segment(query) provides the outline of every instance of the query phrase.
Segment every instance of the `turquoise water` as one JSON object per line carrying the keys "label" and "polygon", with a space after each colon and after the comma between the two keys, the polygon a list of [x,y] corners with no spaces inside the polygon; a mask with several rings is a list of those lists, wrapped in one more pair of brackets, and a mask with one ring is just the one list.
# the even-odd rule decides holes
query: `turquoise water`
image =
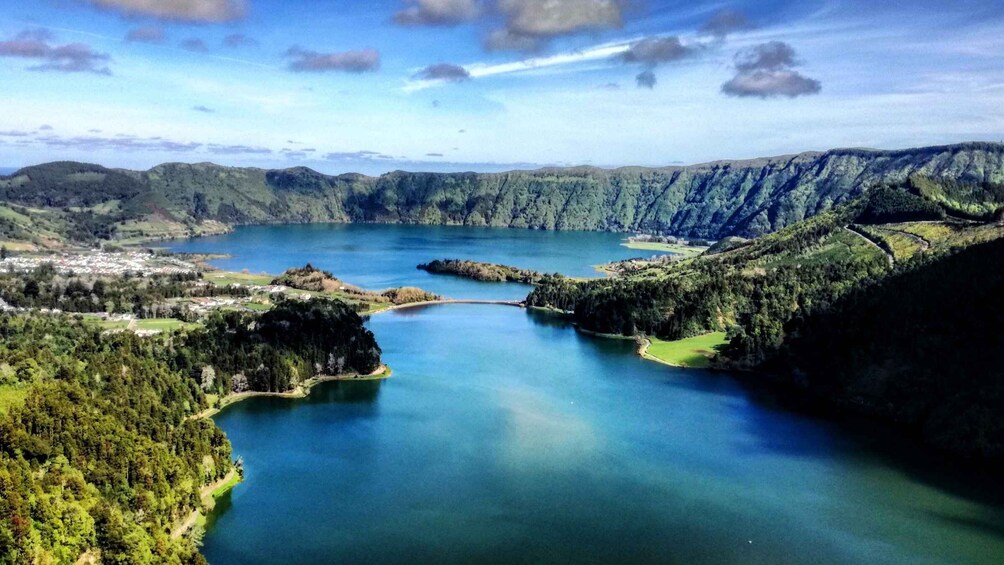
{"label": "turquoise water", "polygon": [[580,277],[601,276],[592,266],[617,260],[657,254],[650,251],[634,250],[621,246],[625,235],[599,232],[565,232],[444,226],[314,224],[310,225],[238,227],[232,234],[174,242],[169,245],[174,251],[204,253],[227,253],[231,258],[214,261],[214,265],[226,270],[277,273],[309,262],[352,284],[373,290],[404,286],[416,286],[452,298],[509,299],[525,297],[530,288],[522,285],[483,283],[418,271],[416,265],[438,259],[470,259]]}
{"label": "turquoise water", "polygon": [[999,563],[1004,553],[1004,511],[928,484],[931,461],[900,465],[879,454],[890,446],[865,431],[847,430],[775,407],[769,399],[746,391],[728,375],[672,369],[634,357],[631,343],[583,336],[559,321],[510,307],[449,305],[377,315],[369,322],[396,373],[384,383],[332,383],[318,387],[307,400],[257,398],[235,405],[216,418],[246,462],[246,480],[222,503],[205,540],[204,553],[213,564],[280,563],[566,563]]}
{"label": "turquoise water", "polygon": [[[254,398],[230,407],[216,418],[245,462],[246,480],[222,500],[208,522],[204,553],[212,564],[287,563],[833,563],[1001,563],[1004,559],[1004,513],[1000,483],[959,471],[901,437],[877,433],[875,425],[831,422],[792,409],[791,402],[745,385],[728,374],[674,369],[638,359],[632,343],[585,336],[555,317],[504,306],[446,305],[379,314],[368,320],[395,375],[385,382],[329,383],[317,387],[307,399]],[[620,253],[617,236],[546,237],[538,232],[503,232],[514,244],[496,248],[488,242],[427,250],[428,241],[452,240],[447,228],[362,226],[361,231],[296,226],[291,228],[248,228],[229,236],[186,243],[201,250],[234,253],[232,269],[249,260],[252,269],[273,271],[310,260],[345,276],[336,266],[379,280],[415,284],[413,263],[470,250],[469,258],[540,268],[547,258],[523,253],[557,249],[558,262],[575,275],[578,258]],[[456,296],[472,296],[479,284],[443,277]],[[367,234],[348,262],[334,249],[350,247],[353,232]],[[491,292],[520,294],[506,285],[487,285]],[[460,238],[477,242],[483,237],[462,232]],[[357,260],[377,267],[370,276]],[[374,249],[372,241],[399,242]]]}

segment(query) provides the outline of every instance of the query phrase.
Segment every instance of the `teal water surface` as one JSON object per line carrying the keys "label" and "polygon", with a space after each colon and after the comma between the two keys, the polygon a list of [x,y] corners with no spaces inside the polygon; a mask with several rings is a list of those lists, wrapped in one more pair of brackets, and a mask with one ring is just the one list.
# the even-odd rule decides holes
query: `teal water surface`
{"label": "teal water surface", "polygon": [[373,290],[414,285],[450,298],[505,299],[524,298],[530,289],[524,285],[484,283],[418,271],[416,265],[438,259],[470,259],[578,277],[599,277],[593,266],[617,260],[659,254],[654,252],[634,250],[621,246],[626,235],[600,232],[561,232],[518,229],[399,225],[339,224],[316,224],[312,225],[252,226],[239,227],[231,234],[173,242],[170,246],[173,251],[203,253],[225,253],[230,257],[212,262],[222,269],[276,274],[309,262],[352,284]]}
{"label": "teal water surface", "polygon": [[950,479],[936,459],[918,455],[894,438],[877,437],[872,429],[841,426],[783,409],[768,395],[748,390],[727,374],[673,369],[639,359],[629,342],[590,337],[549,316],[503,306],[446,305],[381,314],[369,321],[395,374],[384,382],[330,383],[317,387],[307,399],[254,398],[230,407],[216,418],[246,465],[246,481],[221,501],[209,524],[203,553],[215,565],[262,563],[896,563],[1000,563],[1004,555],[1004,510],[990,503],[992,486]]}

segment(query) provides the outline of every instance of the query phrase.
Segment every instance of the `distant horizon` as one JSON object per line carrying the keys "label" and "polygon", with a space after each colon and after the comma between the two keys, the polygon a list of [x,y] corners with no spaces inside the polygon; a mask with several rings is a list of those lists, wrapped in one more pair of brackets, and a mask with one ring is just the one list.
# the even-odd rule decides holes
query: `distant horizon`
{"label": "distant horizon", "polygon": [[379,172],[365,172],[361,170],[345,170],[339,171],[327,169],[325,161],[307,161],[272,167],[268,166],[227,163],[220,160],[199,160],[195,161],[173,160],[160,162],[144,167],[117,166],[89,160],[59,159],[29,163],[21,166],[0,166],[0,176],[8,176],[25,168],[59,162],[74,162],[100,166],[104,168],[145,172],[162,165],[173,164],[195,165],[206,164],[230,168],[255,168],[265,170],[285,170],[297,168],[307,168],[329,176],[357,174],[373,177],[399,172],[415,174],[427,173],[438,174],[449,174],[466,173],[485,174],[548,169],[566,169],[589,168],[612,171],[627,168],[662,169],[678,167],[695,167],[718,162],[738,162],[780,158],[814,153],[819,154],[836,151],[854,151],[899,152],[924,149],[983,144],[1004,146],[1004,140],[977,140],[972,140],[914,146],[883,148],[861,146],[857,147],[832,147],[825,149],[809,149],[787,153],[739,157],[724,157],[689,163],[678,162],[661,165],[630,164],[616,165],[573,164],[569,165],[524,163],[475,164],[483,168],[462,168],[473,164],[461,163],[436,163],[440,169],[412,169],[397,167],[373,170]]}

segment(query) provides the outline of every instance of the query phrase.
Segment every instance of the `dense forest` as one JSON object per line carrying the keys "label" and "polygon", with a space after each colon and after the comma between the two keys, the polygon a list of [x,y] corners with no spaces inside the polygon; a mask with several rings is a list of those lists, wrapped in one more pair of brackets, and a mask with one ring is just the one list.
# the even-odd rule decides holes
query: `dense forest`
{"label": "dense forest", "polygon": [[0,563],[73,562],[86,551],[99,551],[103,563],[203,563],[193,539],[169,536],[177,522],[201,506],[199,488],[226,475],[232,467],[230,443],[211,420],[194,417],[208,407],[207,392],[219,395],[250,390],[286,391],[319,374],[370,373],[380,367],[380,348],[351,308],[340,302],[317,299],[309,301],[284,300],[266,313],[218,312],[209,317],[204,328],[144,339],[129,333],[104,334],[92,323],[67,315],[57,316],[0,314],[0,393],[7,413],[0,413]]}
{"label": "dense forest", "polygon": [[[723,161],[686,167],[601,169],[587,167],[487,174],[465,173],[438,174],[394,172],[376,178],[353,174],[329,176],[302,167],[273,171],[202,164],[165,164],[144,172],[111,170],[95,165],[62,162],[28,167],[0,179],[0,204],[8,209],[0,230],[41,245],[53,237],[92,244],[99,240],[182,236],[192,233],[214,233],[234,225],[260,223],[359,222],[464,225],[570,230],[634,231],[716,239],[734,235],[752,237],[770,233],[850,201],[869,188],[921,175],[935,180],[934,186],[977,187],[981,198],[1004,181],[1004,144],[971,143],[958,145],[894,151],[844,150],[740,161]],[[25,221],[24,206],[30,206],[39,223]],[[976,216],[988,211],[961,199]]]}
{"label": "dense forest", "polygon": [[381,351],[372,333],[364,327],[362,320],[351,307],[340,301],[320,299],[309,300],[279,299],[273,308],[262,314],[233,311],[216,311],[205,322],[205,328],[177,335],[171,344],[171,365],[198,380],[205,391],[220,393],[251,391],[282,392],[291,390],[310,378],[321,375],[336,375],[349,373],[368,374],[379,368]]}
{"label": "dense forest", "polygon": [[526,284],[535,284],[544,278],[544,274],[531,270],[502,265],[466,260],[447,259],[432,261],[426,264],[419,264],[417,268],[433,274],[446,274],[479,281],[490,282],[516,282]]}
{"label": "dense forest", "polygon": [[830,306],[791,321],[786,333],[790,336],[768,368],[773,374],[798,376],[790,382],[816,396],[916,427],[929,442],[946,450],[987,456],[1004,461],[1004,419],[999,412],[1004,400],[1004,334],[1001,330],[1004,312],[1004,239],[973,246],[943,258],[919,257],[900,273],[851,292]]}
{"label": "dense forest", "polygon": [[129,334],[101,335],[94,327],[67,317],[20,316],[0,315],[0,380],[7,387],[26,391],[25,399],[0,419],[0,561],[8,563],[72,562],[85,551],[98,548],[105,563],[186,563],[201,560],[191,539],[173,539],[167,534],[174,523],[200,505],[199,487],[225,475],[231,466],[229,441],[211,421],[190,418],[207,405],[197,382],[179,375],[157,354],[158,344]]}

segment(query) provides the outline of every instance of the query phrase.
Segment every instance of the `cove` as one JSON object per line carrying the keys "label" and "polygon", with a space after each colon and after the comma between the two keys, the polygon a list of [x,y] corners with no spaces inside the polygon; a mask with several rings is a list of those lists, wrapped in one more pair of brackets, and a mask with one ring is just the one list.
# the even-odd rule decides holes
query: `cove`
{"label": "cove", "polygon": [[230,407],[216,418],[246,463],[246,480],[221,502],[209,523],[204,552],[211,563],[556,563],[995,563],[1004,555],[1004,510],[979,498],[980,487],[956,485],[929,457],[899,454],[895,440],[876,437],[873,430],[848,428],[779,408],[770,396],[747,390],[729,375],[669,368],[637,358],[632,343],[586,336],[551,316],[498,306],[446,305],[381,314],[369,320],[395,376],[384,382],[322,384],[305,401],[258,397]]}

